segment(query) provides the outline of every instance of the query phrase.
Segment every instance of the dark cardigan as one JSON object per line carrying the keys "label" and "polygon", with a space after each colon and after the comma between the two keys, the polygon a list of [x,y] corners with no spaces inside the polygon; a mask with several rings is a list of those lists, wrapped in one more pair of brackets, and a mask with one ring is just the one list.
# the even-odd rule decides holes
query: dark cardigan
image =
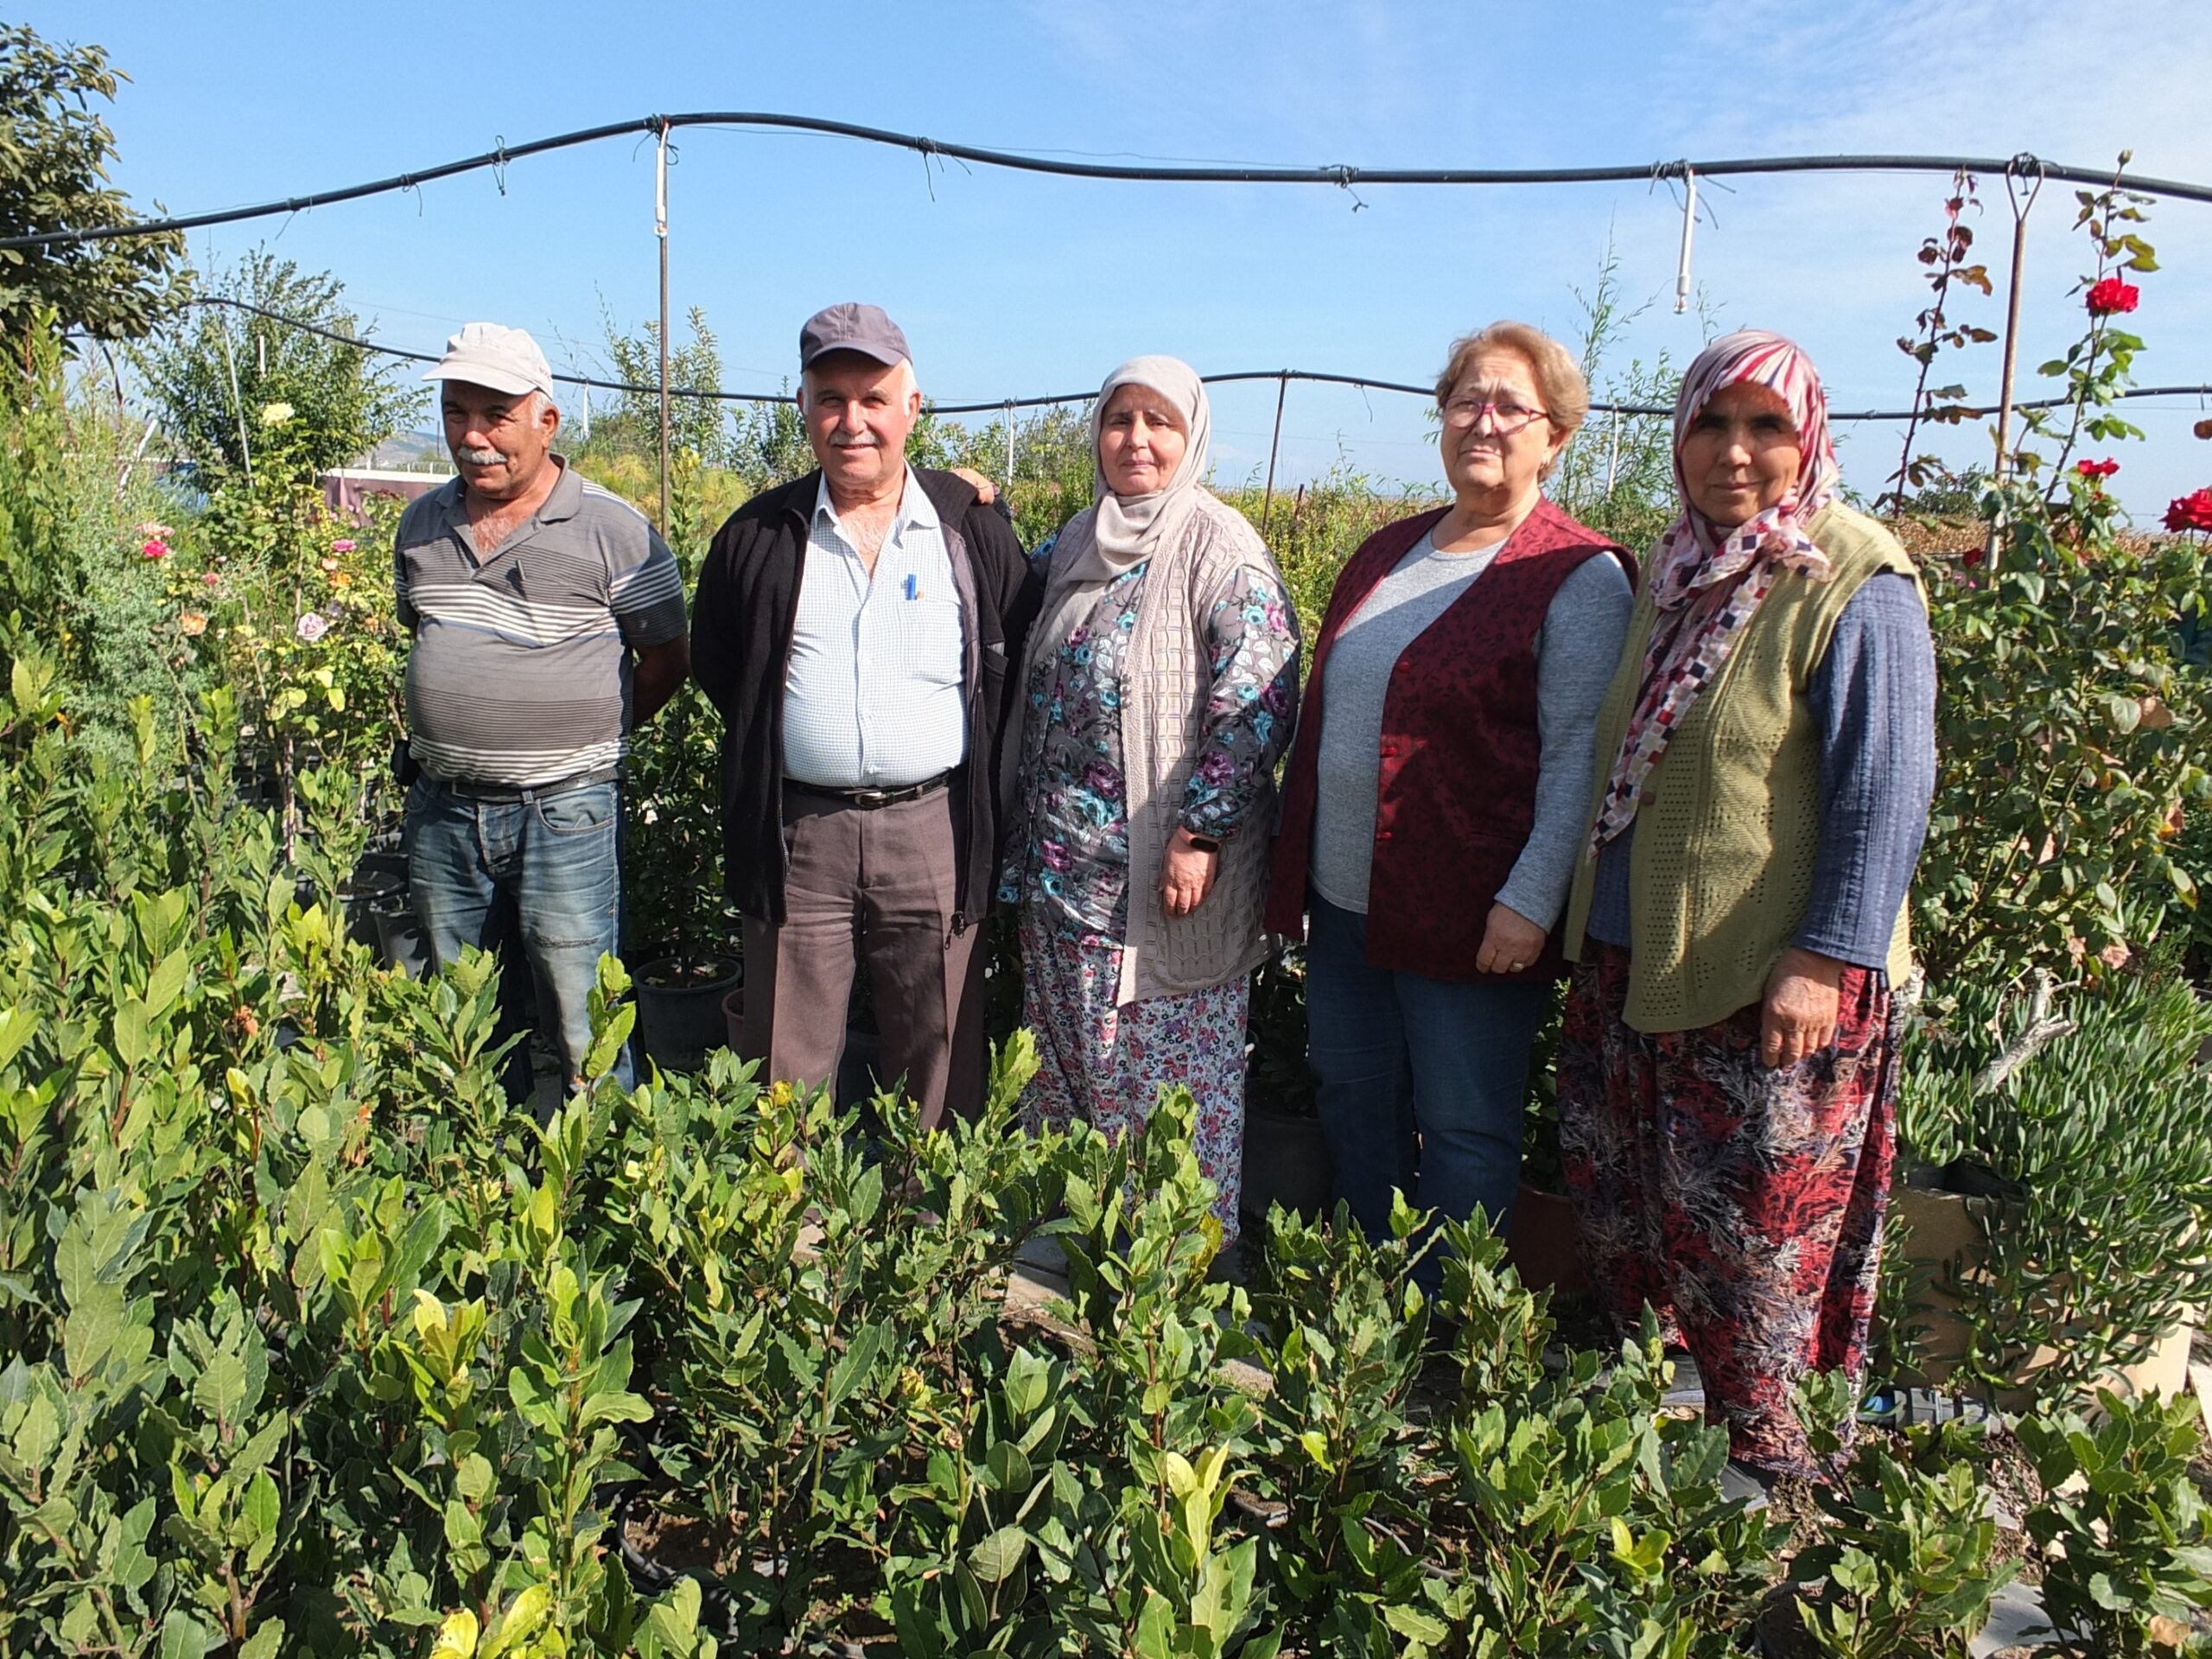
{"label": "dark cardigan", "polygon": [[[691,671],[725,721],[721,750],[726,893],[744,913],[779,924],[785,918],[783,822],[783,707],[799,585],[821,477],[818,471],[758,495],[736,511],[717,532],[702,568],[693,607]],[[916,474],[942,519],[962,603],[966,649],[967,756],[951,786],[958,850],[953,924],[957,931],[980,918],[990,903],[1005,804],[996,798],[1001,755],[1020,677],[1020,652],[1041,599],[1041,587],[1005,517],[979,502],[972,487],[951,473],[917,468]]]}

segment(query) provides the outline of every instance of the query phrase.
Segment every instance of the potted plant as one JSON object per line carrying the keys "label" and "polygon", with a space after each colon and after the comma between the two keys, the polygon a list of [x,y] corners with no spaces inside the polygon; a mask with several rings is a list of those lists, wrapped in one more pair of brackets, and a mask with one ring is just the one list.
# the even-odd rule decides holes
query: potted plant
{"label": "potted plant", "polygon": [[1944,1384],[2012,1409],[2035,1402],[2086,1400],[2098,1386],[2173,1391],[2185,1378],[2189,1341],[2212,1284],[2212,1076],[2195,1063],[2212,1026],[2212,1012],[2185,982],[2158,975],[2109,974],[2075,992],[2056,1013],[2052,981],[2040,975],[2028,992],[1962,986],[1938,1017],[1920,1021],[1906,1035],[1899,1094],[1899,1166],[1891,1198],[1885,1304],[1917,1326],[1893,1345],[1917,1381]]}
{"label": "potted plant", "polygon": [[646,1056],[666,1070],[696,1070],[709,1050],[722,1045],[728,1027],[723,1002],[740,988],[741,975],[736,925],[721,892],[718,872],[721,832],[716,724],[699,688],[687,682],[660,715],[633,738],[626,770],[624,868],[626,958],[639,963],[632,972],[638,1003],[639,1039]]}
{"label": "potted plant", "polygon": [[1251,978],[1241,1206],[1248,1215],[1263,1217],[1273,1202],[1311,1220],[1325,1217],[1330,1208],[1334,1171],[1318,1115],[1313,1077],[1308,1063],[1306,988],[1302,946],[1291,946],[1271,957],[1255,969]]}
{"label": "potted plant", "polygon": [[1564,1012],[1565,986],[1556,987],[1552,1007],[1532,1046],[1526,1109],[1523,1122],[1522,1174],[1508,1234],[1509,1255],[1525,1284],[1574,1293],[1590,1286],[1571,1203],[1566,1196],[1556,1099],[1556,1062]]}

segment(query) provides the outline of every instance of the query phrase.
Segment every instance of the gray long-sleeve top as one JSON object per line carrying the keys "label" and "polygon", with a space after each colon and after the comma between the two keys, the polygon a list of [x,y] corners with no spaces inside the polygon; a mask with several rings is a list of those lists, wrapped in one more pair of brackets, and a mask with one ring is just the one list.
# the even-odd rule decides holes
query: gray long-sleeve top
{"label": "gray long-sleeve top", "polygon": [[[1891,934],[1922,850],[1936,770],[1934,736],[1936,668],[1926,611],[1909,576],[1885,572],[1869,578],[1847,605],[1807,690],[1820,738],[1821,819],[1811,897],[1794,944],[1802,949],[1878,972],[1885,965]],[[1630,860],[1634,821],[1599,854],[1586,931],[1592,939],[1622,946],[1630,943]]]}
{"label": "gray long-sleeve top", "polygon": [[[1377,807],[1378,760],[1385,700],[1397,658],[1486,570],[1497,549],[1460,554],[1440,552],[1425,535],[1365,599],[1331,647],[1317,760],[1316,812],[1308,875],[1316,893],[1338,908],[1366,912]],[[1596,713],[1617,664],[1633,601],[1630,583],[1617,559],[1603,556],[1586,560],[1559,586],[1537,634],[1539,765],[1533,829],[1497,900],[1548,930],[1562,909],[1580,849],[1592,787]]]}

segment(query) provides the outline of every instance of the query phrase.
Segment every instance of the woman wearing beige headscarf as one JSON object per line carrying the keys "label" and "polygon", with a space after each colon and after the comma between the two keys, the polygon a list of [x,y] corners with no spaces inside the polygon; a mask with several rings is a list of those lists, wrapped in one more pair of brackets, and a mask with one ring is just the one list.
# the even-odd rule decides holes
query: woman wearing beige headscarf
{"label": "woman wearing beige headscarf", "polygon": [[1205,490],[1211,409],[1198,374],[1173,357],[1134,358],[1106,378],[1091,414],[1095,502],[1036,556],[1046,564],[1044,613],[1030,636],[1019,784],[1001,901],[1019,904],[1026,981],[1025,1022],[1036,1033],[1042,1063],[1023,1104],[1032,1125],[1082,1118],[1114,1135],[1143,1124],[1167,1085],[1188,1088],[1197,1103],[1197,1158],[1217,1191],[1216,1213],[1230,1237],[1238,1226],[1248,974],[1265,953],[1260,911],[1274,804],[1274,767],[1292,732],[1298,682],[1296,616],[1274,562],[1243,517]]}

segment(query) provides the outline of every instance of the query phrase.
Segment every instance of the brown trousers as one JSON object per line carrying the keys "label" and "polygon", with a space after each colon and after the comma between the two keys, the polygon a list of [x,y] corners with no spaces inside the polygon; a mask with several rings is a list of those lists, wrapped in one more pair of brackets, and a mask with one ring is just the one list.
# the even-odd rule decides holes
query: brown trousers
{"label": "brown trousers", "polygon": [[865,810],[785,788],[786,920],[779,925],[748,914],[742,919],[746,976],[742,1055],[763,1062],[763,1077],[810,1087],[835,1081],[843,1048],[849,1006],[858,961],[866,954],[881,1046],[878,1079],[918,1102],[925,1127],[937,1125],[947,1109],[971,1119],[981,1113],[984,1084],[983,1000],[976,925],[954,933],[956,845],[949,789],[889,806]]}

